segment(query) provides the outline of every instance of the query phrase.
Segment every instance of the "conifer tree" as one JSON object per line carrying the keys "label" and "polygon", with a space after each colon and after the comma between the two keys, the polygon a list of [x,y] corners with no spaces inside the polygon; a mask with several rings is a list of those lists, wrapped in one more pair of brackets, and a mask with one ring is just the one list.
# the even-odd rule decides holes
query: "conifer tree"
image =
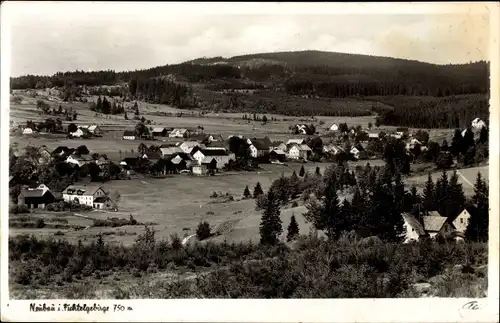
{"label": "conifer tree", "polygon": [[455,217],[462,211],[465,206],[465,196],[463,190],[462,184],[458,183],[458,176],[456,171],[454,171],[451,177],[448,185],[447,194],[446,213],[442,215],[453,219]]}
{"label": "conifer tree", "polygon": [[260,225],[260,244],[274,245],[279,242],[279,236],[282,232],[282,222],[280,218],[280,209],[279,207],[280,203],[274,191],[269,189],[267,196],[267,201],[264,207]]}
{"label": "conifer tree", "polygon": [[443,171],[441,176],[436,183],[436,192],[435,194],[436,208],[443,217],[446,213],[446,203],[448,202],[447,198],[448,190],[448,179],[447,172]]}
{"label": "conifer tree", "polygon": [[299,227],[294,214],[293,216],[292,214],[290,223],[287,229],[287,241],[291,241],[295,239],[299,234]]}
{"label": "conifer tree", "polygon": [[450,149],[449,149],[452,155],[456,157],[463,151],[463,137],[462,137],[460,129],[456,129],[452,141]]}
{"label": "conifer tree", "polygon": [[473,241],[488,241],[489,219],[489,191],[487,183],[482,178],[481,174],[478,172],[474,189],[475,194],[472,198],[473,207],[470,208],[471,214],[466,231],[466,239]]}
{"label": "conifer tree", "polygon": [[291,176],[288,182],[289,186],[290,198],[295,198],[296,196],[299,192],[299,185],[300,181],[295,171],[294,171]]}
{"label": "conifer tree", "polygon": [[325,191],[325,196],[323,204],[323,209],[320,215],[319,222],[325,229],[327,235],[330,239],[338,236],[340,232],[344,229],[346,229],[342,227],[342,215],[341,208],[339,204],[339,199],[337,193],[337,186],[335,176],[332,176],[328,182]]}
{"label": "conifer tree", "polygon": [[257,182],[256,186],[254,187],[253,196],[255,198],[256,198],[262,194],[263,194],[263,192],[260,182]]}
{"label": "conifer tree", "polygon": [[317,176],[321,176],[320,170],[319,166],[317,166],[315,172],[315,173]]}
{"label": "conifer tree", "polygon": [[299,170],[299,175],[300,177],[304,177],[305,171],[304,167],[302,164],[300,171]]}
{"label": "conifer tree", "polygon": [[428,212],[431,211],[436,210],[436,195],[435,197],[436,192],[434,187],[434,183],[432,179],[431,173],[428,173],[428,178],[424,186],[423,191],[422,201],[424,209]]}
{"label": "conifer tree", "polygon": [[245,194],[243,194],[245,198],[247,198],[251,197],[251,194],[249,190],[248,185],[245,187],[244,193]]}
{"label": "conifer tree", "polygon": [[487,127],[482,127],[480,131],[480,135],[478,141],[480,143],[487,143],[488,141],[488,137],[489,135]]}

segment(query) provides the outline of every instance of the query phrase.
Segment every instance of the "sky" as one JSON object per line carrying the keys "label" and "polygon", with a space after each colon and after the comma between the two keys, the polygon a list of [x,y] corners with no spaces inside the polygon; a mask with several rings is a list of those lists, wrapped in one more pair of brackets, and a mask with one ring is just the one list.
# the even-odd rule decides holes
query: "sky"
{"label": "sky", "polygon": [[43,3],[6,2],[9,6],[2,17],[10,27],[11,76],[30,74],[48,75],[61,71],[113,69],[117,71],[147,68],[168,64],[173,64],[201,57],[223,56],[228,57],[244,54],[268,52],[302,50],[317,50],[396,57],[440,64],[459,63],[489,59],[489,12],[478,6],[446,9],[414,7],[395,8],[388,4],[374,6],[347,7],[334,3],[303,4],[299,3],[279,4],[225,4],[169,3]]}

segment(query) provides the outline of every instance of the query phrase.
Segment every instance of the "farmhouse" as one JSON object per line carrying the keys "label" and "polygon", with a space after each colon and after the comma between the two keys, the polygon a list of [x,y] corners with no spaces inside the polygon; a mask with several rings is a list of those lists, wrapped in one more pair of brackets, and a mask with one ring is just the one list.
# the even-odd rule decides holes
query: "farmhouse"
{"label": "farmhouse", "polygon": [[343,151],[341,148],[334,144],[327,144],[323,146],[323,152],[326,153],[333,155],[337,155],[339,153]]}
{"label": "farmhouse", "polygon": [[312,151],[310,147],[304,144],[298,145],[300,144],[292,144],[292,145],[288,152],[288,158],[293,159],[302,159],[307,160],[310,155],[311,155]]}
{"label": "farmhouse", "polygon": [[267,136],[263,138],[256,138],[248,139],[248,141],[247,141],[250,145],[249,150],[250,148],[250,155],[254,158],[265,158],[270,152],[272,143]]}
{"label": "farmhouse", "polygon": [[454,220],[452,223],[458,233],[465,233],[466,230],[469,223],[469,220],[471,216],[472,209],[469,209],[469,211],[466,207]]}
{"label": "farmhouse", "polygon": [[34,132],[32,128],[28,127],[27,127],[23,129],[22,134],[25,135],[32,135]]}
{"label": "farmhouse", "polygon": [[234,160],[234,153],[231,157],[225,149],[201,149],[196,152],[193,156],[193,158],[199,162],[201,164],[203,160],[205,160],[207,156],[215,160],[218,168],[220,169],[224,167],[225,165],[229,163],[229,160]]}
{"label": "farmhouse", "polygon": [[270,155],[270,159],[272,163],[283,162],[287,161],[286,160],[286,154],[284,151],[277,149],[275,149],[271,151]]}
{"label": "farmhouse", "polygon": [[403,221],[404,221],[403,225],[404,231],[404,243],[407,243],[413,241],[417,241],[421,238],[427,236],[423,226],[422,225],[413,215],[406,213],[405,213],[401,216],[403,216]]}
{"label": "farmhouse", "polygon": [[339,127],[335,122],[329,129],[331,131],[338,131]]}
{"label": "farmhouse", "polygon": [[183,138],[189,136],[189,132],[188,129],[184,128],[175,128],[170,132],[169,137],[174,138]]}
{"label": "farmhouse", "polygon": [[445,235],[454,231],[454,229],[451,224],[446,220],[449,218],[441,216],[437,211],[433,211],[428,213],[431,214],[427,216],[423,216],[423,226],[426,233],[428,233],[431,238],[435,238],[438,235]]}
{"label": "farmhouse", "polygon": [[163,147],[165,148],[160,148],[161,155],[165,157],[172,156],[178,153],[183,153],[183,150],[179,147]]}
{"label": "farmhouse", "polygon": [[91,185],[87,186],[83,185],[84,186],[76,185],[71,185],[63,191],[63,200],[69,202],[75,202],[79,204],[86,205],[94,207],[94,203],[95,199],[99,197],[103,197],[107,196],[107,194],[102,187],[98,186]]}
{"label": "farmhouse", "polygon": [[165,127],[154,127],[151,132],[153,136],[161,137],[165,137],[167,135],[168,131]]}
{"label": "farmhouse", "polygon": [[89,130],[87,131],[94,135],[98,135],[101,134],[101,129],[96,125],[89,125],[91,126],[84,125],[86,126],[81,126],[78,128]]}
{"label": "farmhouse", "polygon": [[112,210],[116,210],[116,203],[108,196],[99,196],[95,198],[93,202],[93,208],[97,209]]}
{"label": "farmhouse", "polygon": [[135,132],[133,131],[126,130],[128,131],[124,131],[122,138],[124,140],[135,140],[136,138]]}
{"label": "farmhouse", "polygon": [[20,193],[18,196],[18,205],[24,205],[31,209],[38,208],[45,208],[46,205],[51,203],[55,200],[54,196],[50,191],[48,187],[41,183],[38,187],[34,188],[27,188],[29,187],[22,188]]}
{"label": "farmhouse", "polygon": [[183,152],[187,153],[191,153],[192,149],[196,147],[204,147],[204,145],[197,143],[199,142],[193,141],[186,141],[184,142],[178,146]]}
{"label": "farmhouse", "polygon": [[294,139],[289,139],[286,144],[287,146],[292,144],[296,144],[301,145],[306,143],[305,139],[301,138],[292,138]]}
{"label": "farmhouse", "polygon": [[67,157],[66,162],[72,164],[77,165],[80,167],[93,161],[92,157],[89,155],[80,155],[74,153]]}

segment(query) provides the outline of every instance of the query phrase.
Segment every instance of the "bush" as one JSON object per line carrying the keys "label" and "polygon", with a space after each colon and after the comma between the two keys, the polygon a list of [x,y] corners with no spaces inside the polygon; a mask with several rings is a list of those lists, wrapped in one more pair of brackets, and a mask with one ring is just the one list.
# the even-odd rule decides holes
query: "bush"
{"label": "bush", "polygon": [[210,226],[208,222],[200,222],[196,231],[196,234],[199,240],[203,240],[210,237],[211,235],[211,230]]}
{"label": "bush", "polygon": [[291,206],[293,208],[298,207],[298,205],[297,201],[294,201]]}
{"label": "bush", "polygon": [[45,227],[45,223],[43,219],[38,218],[35,223],[35,227],[37,228],[41,228]]}
{"label": "bush", "polygon": [[24,205],[14,205],[16,206],[12,206],[9,211],[12,214],[29,213],[31,212],[29,208],[28,208]]}

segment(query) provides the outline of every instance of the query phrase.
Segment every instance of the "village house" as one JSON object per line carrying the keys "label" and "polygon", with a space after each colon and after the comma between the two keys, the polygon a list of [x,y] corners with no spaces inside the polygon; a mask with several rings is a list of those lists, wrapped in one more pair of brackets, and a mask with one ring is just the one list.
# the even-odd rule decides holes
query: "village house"
{"label": "village house", "polygon": [[380,136],[379,133],[368,133],[368,139],[371,140],[379,139]]}
{"label": "village house", "polygon": [[271,163],[281,163],[286,161],[286,154],[284,151],[277,149],[275,149],[271,151],[270,155],[270,159]]}
{"label": "village house", "polygon": [[396,134],[402,137],[402,136],[407,135],[408,135],[409,131],[410,130],[406,127],[400,127],[396,128]]}
{"label": "village house", "polygon": [[217,164],[217,168],[222,169],[225,165],[229,163],[230,160],[235,160],[234,154],[230,154],[224,149],[199,149],[193,156],[193,158],[199,162],[201,164],[203,160],[207,157],[212,157],[210,158],[216,159],[215,160]]}
{"label": "village house", "polygon": [[101,134],[101,130],[98,125],[93,125],[87,126],[89,125],[83,125],[85,126],[80,126],[79,128],[88,130],[92,135],[97,135]]}
{"label": "village house", "polygon": [[197,147],[204,148],[204,145],[201,144],[196,141],[183,141],[178,147],[182,149],[183,152],[190,154],[193,148]]}
{"label": "village house", "polygon": [[356,147],[352,147],[350,151],[350,152],[355,159],[359,159],[360,157],[360,150]]}
{"label": "village house", "polygon": [[256,138],[248,139],[247,142],[250,146],[249,145],[250,153],[251,157],[256,158],[265,158],[270,154],[271,150],[272,143],[268,137],[263,137],[265,138]]}
{"label": "village house", "polygon": [[75,202],[82,205],[86,205],[94,207],[94,203],[95,199],[99,197],[103,197],[107,196],[107,194],[102,187],[94,185],[71,185],[63,191],[63,200],[70,203]]}
{"label": "village house", "polygon": [[39,152],[40,156],[38,159],[38,163],[40,164],[44,164],[48,163],[52,159],[52,155],[45,145],[44,145],[39,148]]}
{"label": "village house", "polygon": [[452,223],[458,233],[465,233],[466,230],[468,226],[471,215],[472,210],[469,211],[466,207],[453,221]]}
{"label": "village house", "polygon": [[297,144],[299,145],[306,144],[306,143],[305,139],[301,138],[291,138],[293,139],[289,139],[286,144],[288,147],[288,145]]}
{"label": "village house", "polygon": [[42,209],[46,207],[46,205],[54,202],[55,198],[53,194],[48,187],[43,184],[41,184],[34,188],[24,187],[22,188],[20,193],[18,196],[18,205],[23,205],[31,209],[41,208]]}
{"label": "village house", "polygon": [[164,127],[156,127],[152,129],[151,134],[156,137],[164,137],[168,134],[168,130]]}
{"label": "village house", "polygon": [[323,145],[323,152],[326,153],[333,155],[336,155],[343,151],[340,147],[334,144],[330,143],[331,144],[327,144]]}
{"label": "village house", "polygon": [[159,152],[146,152],[139,156],[143,159],[147,159],[155,162],[162,158],[162,154]]}
{"label": "village house", "polygon": [[113,210],[117,210],[116,206],[116,202],[113,200],[108,196],[99,196],[94,199],[93,203],[93,207],[94,209]]}
{"label": "village house", "polygon": [[93,158],[89,155],[79,155],[74,153],[67,157],[66,162],[72,164],[77,165],[80,167],[91,162],[93,162]]}
{"label": "village house", "polygon": [[437,211],[433,211],[428,213],[431,215],[421,217],[423,218],[423,225],[425,232],[429,234],[430,238],[436,238],[438,235],[445,236],[454,232],[453,226],[448,222],[448,218],[441,216]]}
{"label": "village house", "polygon": [[124,140],[135,140],[136,138],[135,132],[130,130],[125,130],[127,131],[124,131],[122,138]]}
{"label": "village house", "polygon": [[22,134],[25,135],[30,135],[34,134],[34,130],[31,128],[29,127],[27,127],[23,129]]}
{"label": "village house", "polygon": [[206,156],[200,163],[200,165],[204,166],[208,173],[213,172],[222,167],[220,167],[215,158],[211,156]]}
{"label": "village house", "polygon": [[174,138],[184,138],[190,135],[188,129],[184,128],[175,128],[170,132],[169,137]]}
{"label": "village house", "polygon": [[298,133],[303,134],[307,134],[307,125],[301,124],[297,124],[296,126]]}
{"label": "village house", "polygon": [[285,151],[287,150],[287,146],[286,145],[283,141],[273,141],[272,144],[271,149],[274,150],[280,150]]}
{"label": "village house", "polygon": [[197,165],[194,165],[192,168],[192,170],[193,174],[198,175],[205,175],[207,172],[207,168],[205,164],[201,164]]}
{"label": "village house", "polygon": [[125,157],[120,161],[119,165],[124,167],[126,169],[134,169],[138,166],[139,158],[137,157]]}
{"label": "village house", "polygon": [[184,152],[181,148],[177,146],[172,146],[174,147],[162,147],[160,148],[160,152],[164,158],[165,157],[172,156],[178,153],[180,153]]}
{"label": "village house", "polygon": [[415,216],[405,213],[401,216],[403,217],[404,239],[404,243],[407,243],[417,241],[423,237],[428,236],[425,231],[422,225]]}
{"label": "village house", "polygon": [[300,159],[307,160],[309,156],[313,153],[310,147],[304,144],[298,145],[300,144],[292,144],[290,149],[288,151],[288,155],[287,157],[291,159]]}
{"label": "village house", "polygon": [[339,126],[335,123],[328,129],[331,131],[337,131],[339,130]]}

